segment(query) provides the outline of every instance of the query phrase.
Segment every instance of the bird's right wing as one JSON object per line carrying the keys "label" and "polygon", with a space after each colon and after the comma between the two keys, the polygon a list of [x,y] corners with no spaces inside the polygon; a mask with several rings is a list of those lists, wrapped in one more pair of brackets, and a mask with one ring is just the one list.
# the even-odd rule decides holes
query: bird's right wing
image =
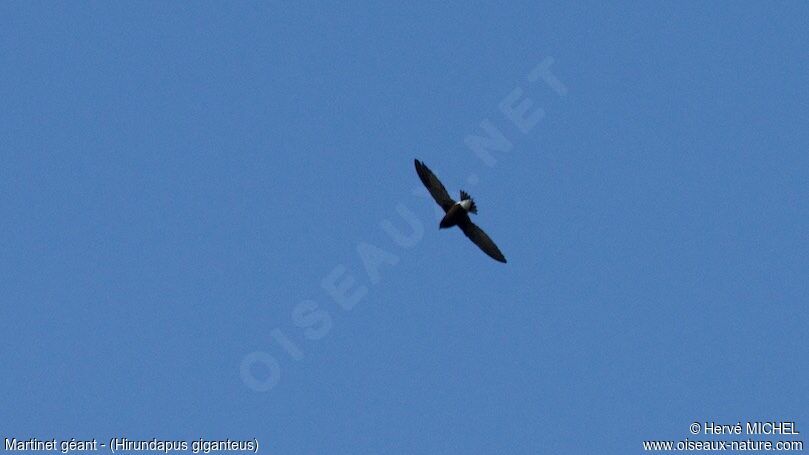
{"label": "bird's right wing", "polygon": [[467,219],[460,223],[459,226],[466,236],[476,244],[481,250],[494,259],[505,264],[507,262],[505,257],[496,245],[485,232],[467,218]]}
{"label": "bird's right wing", "polygon": [[415,160],[415,166],[418,174],[421,180],[432,196],[445,212],[449,210],[455,203],[455,202],[450,196],[444,186],[428,167],[423,163],[418,160]]}

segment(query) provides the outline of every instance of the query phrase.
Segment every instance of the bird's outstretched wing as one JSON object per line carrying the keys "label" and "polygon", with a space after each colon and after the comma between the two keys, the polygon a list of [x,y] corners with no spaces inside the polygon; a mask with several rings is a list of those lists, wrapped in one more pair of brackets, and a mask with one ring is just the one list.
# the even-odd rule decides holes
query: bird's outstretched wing
{"label": "bird's outstretched wing", "polygon": [[466,236],[476,244],[481,250],[494,259],[505,264],[507,262],[505,257],[488,235],[481,229],[467,218],[458,224],[459,226]]}
{"label": "bird's outstretched wing", "polygon": [[428,167],[423,163],[418,160],[415,160],[415,164],[416,170],[421,180],[432,196],[445,212],[449,210],[455,203],[455,202],[450,196],[444,186]]}

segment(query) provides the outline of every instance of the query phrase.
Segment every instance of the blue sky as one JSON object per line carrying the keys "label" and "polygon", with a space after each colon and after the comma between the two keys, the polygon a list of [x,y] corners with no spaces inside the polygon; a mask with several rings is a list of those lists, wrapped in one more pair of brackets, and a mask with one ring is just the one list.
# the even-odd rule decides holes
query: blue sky
{"label": "blue sky", "polygon": [[[686,439],[692,421],[794,420],[803,434],[809,431],[808,257],[809,143],[809,5],[799,2],[486,3],[448,2],[412,5],[298,3],[8,2],[0,4],[0,252],[1,438],[259,439],[261,453],[634,453],[645,439]],[[426,161],[454,195],[463,188],[477,199],[480,223],[509,258],[505,266],[489,259],[457,231],[439,231],[433,203],[419,194],[413,159]],[[469,136],[484,136],[482,121],[495,127],[512,147],[487,164],[467,146]],[[545,115],[525,133],[499,107],[511,93]],[[335,282],[363,295],[347,311],[323,285],[334,272]],[[529,76],[539,64],[546,64],[557,85]],[[402,247],[383,226],[387,221],[412,241]]]}

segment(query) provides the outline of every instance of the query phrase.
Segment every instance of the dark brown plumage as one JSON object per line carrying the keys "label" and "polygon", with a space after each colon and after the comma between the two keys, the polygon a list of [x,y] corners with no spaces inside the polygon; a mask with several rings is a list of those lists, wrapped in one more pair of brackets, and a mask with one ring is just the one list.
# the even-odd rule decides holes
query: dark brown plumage
{"label": "dark brown plumage", "polygon": [[477,213],[477,208],[475,202],[465,191],[461,191],[461,201],[453,200],[440,181],[426,165],[418,160],[415,161],[416,170],[421,180],[440,207],[444,210],[445,214],[439,225],[440,229],[458,226],[470,240],[476,244],[481,250],[494,259],[500,262],[507,263],[506,259],[500,250],[487,234],[470,220],[468,213]]}

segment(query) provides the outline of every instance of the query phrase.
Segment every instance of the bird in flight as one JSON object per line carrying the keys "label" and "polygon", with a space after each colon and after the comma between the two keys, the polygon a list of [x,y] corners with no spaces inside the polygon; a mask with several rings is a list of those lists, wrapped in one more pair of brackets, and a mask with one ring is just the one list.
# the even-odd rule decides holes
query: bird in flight
{"label": "bird in flight", "polygon": [[470,220],[469,213],[477,214],[477,208],[473,199],[464,191],[460,190],[460,202],[452,199],[443,185],[431,170],[421,161],[415,160],[416,170],[421,180],[437,203],[444,210],[445,214],[439,225],[439,229],[448,228],[454,226],[458,226],[470,240],[476,244],[483,252],[499,262],[506,263],[506,258],[487,234]]}

